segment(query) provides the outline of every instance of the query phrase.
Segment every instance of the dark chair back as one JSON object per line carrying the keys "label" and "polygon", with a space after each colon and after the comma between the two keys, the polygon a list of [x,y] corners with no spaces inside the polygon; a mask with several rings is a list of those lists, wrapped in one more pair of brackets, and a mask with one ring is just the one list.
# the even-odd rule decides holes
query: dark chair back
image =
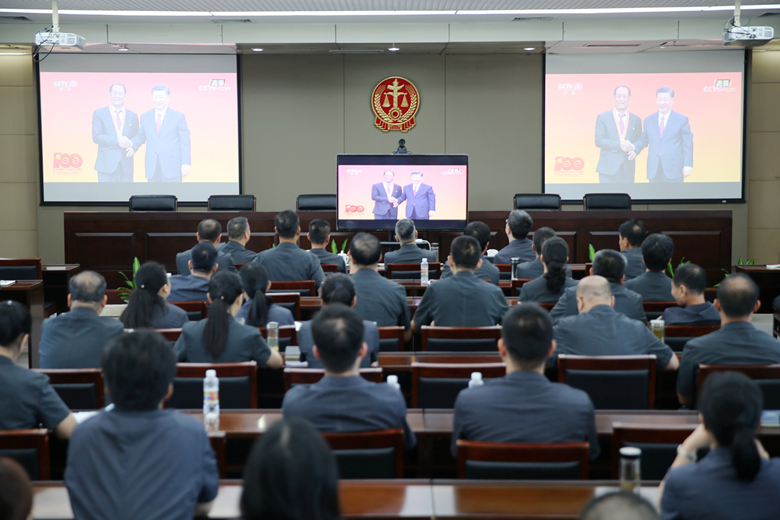
{"label": "dark chair back", "polygon": [[243,211],[252,212],[256,211],[256,199],[254,195],[212,195],[208,198],[207,211]]}
{"label": "dark chair back", "polygon": [[497,269],[498,267],[499,273],[499,280],[511,280],[511,264],[494,264]]}
{"label": "dark chair back", "polygon": [[42,373],[48,376],[50,383],[59,396],[68,407],[73,410],[96,410],[105,407],[105,390],[103,374],[101,369],[89,368],[91,369],[34,369],[34,371]]}
{"label": "dark chair back", "polygon": [[[294,386],[303,385],[310,385],[315,383],[322,379],[325,374],[324,369],[294,368],[284,368],[284,378],[285,392]],[[382,367],[371,367],[369,368],[363,368],[359,369],[360,375],[369,382],[378,383],[382,383]]]}
{"label": "dark chair back", "polygon": [[302,296],[317,296],[316,289],[316,284],[314,280],[305,280],[301,281],[272,281],[270,287],[267,291],[268,296],[272,297],[272,293],[291,292],[298,292]]}
{"label": "dark chair back", "polygon": [[42,280],[42,267],[40,258],[25,258],[23,259],[4,259],[0,260],[0,280]]}
{"label": "dark chair back", "polygon": [[501,336],[501,326],[483,327],[448,327],[422,326],[421,331],[421,351],[454,352],[468,351],[491,352],[497,352],[497,341]]}
{"label": "dark chair back", "polygon": [[561,197],[557,194],[516,194],[514,197],[514,209],[530,211],[561,210]]}
{"label": "dark chair back", "polygon": [[766,365],[712,365],[698,364],[697,391],[697,396],[701,394],[704,382],[708,376],[716,372],[731,371],[743,373],[755,381],[761,390],[763,395],[764,405],[764,410],[776,410],[780,409],[780,364]]}
{"label": "dark chair back", "polygon": [[706,335],[719,330],[721,324],[715,324],[711,325],[665,325],[664,330],[665,338],[664,342],[675,352],[682,352],[687,342],[694,338]]}
{"label": "dark chair back", "polygon": [[524,284],[528,282],[533,281],[533,279],[515,279],[511,281],[511,297],[515,297],[519,296],[521,288]]}
{"label": "dark chair back", "polygon": [[[279,351],[284,353],[288,346],[298,345],[296,331],[294,325],[278,326]],[[266,327],[259,327],[262,337],[267,340],[268,338],[268,332]]]}
{"label": "dark chair back", "polygon": [[239,363],[179,363],[174,381],[174,394],[168,402],[168,407],[182,409],[202,409],[203,401],[203,381],[207,370],[212,369],[216,370],[219,381],[220,409],[234,409],[257,408],[257,365],[255,361]]}
{"label": "dark chair back", "polygon": [[592,193],[584,195],[583,200],[584,210],[631,210],[631,199],[630,195],[623,193]]}
{"label": "dark chair back", "polygon": [[214,450],[219,476],[222,479],[226,478],[225,474],[226,470],[226,431],[211,430],[207,432],[212,449]]}
{"label": "dark chair back", "polygon": [[178,206],[177,197],[173,195],[132,195],[129,200],[129,211],[178,211]]}
{"label": "dark chair back", "polygon": [[455,401],[460,391],[468,387],[472,372],[479,372],[486,383],[491,379],[503,377],[506,373],[506,366],[502,363],[490,363],[470,364],[456,363],[450,364],[413,362],[412,367],[412,408],[431,408],[450,409],[454,408]]}
{"label": "dark chair back", "polygon": [[648,321],[656,319],[662,316],[665,309],[672,307],[676,307],[677,303],[674,301],[663,301],[661,302],[643,302],[643,307],[645,314],[646,318]]}
{"label": "dark chair back", "polygon": [[174,343],[178,340],[181,334],[181,329],[177,328],[175,329],[156,329],[156,331],[164,337],[168,341]]}
{"label": "dark chair back", "polygon": [[295,320],[300,321],[301,319],[301,293],[297,292],[273,292],[269,290],[266,294],[270,297],[274,304],[281,306],[290,310]]}
{"label": "dark chair back", "polygon": [[328,194],[300,194],[296,200],[296,211],[337,211],[337,199],[336,195]]}
{"label": "dark chair back", "polygon": [[540,444],[518,443],[494,443],[457,440],[457,453],[458,478],[465,479],[528,480],[586,480],[588,476],[588,461],[589,451],[587,442]]}
{"label": "dark chair back", "polygon": [[208,304],[204,301],[196,301],[182,302],[170,301],[169,303],[183,309],[187,313],[189,321],[199,321],[208,317]]}
{"label": "dark chair back", "polygon": [[482,364],[503,363],[497,351],[493,353],[470,352],[448,353],[424,352],[415,352],[416,362],[432,364],[438,363],[441,364]]}
{"label": "dark chair back", "polygon": [[[421,278],[420,263],[394,263],[390,264],[385,264],[386,277],[389,279],[407,279],[418,280]],[[429,276],[429,280],[439,279],[441,271],[441,262],[428,262]]]}
{"label": "dark chair back", "polygon": [[380,352],[401,352],[405,350],[404,330],[403,326],[389,326],[387,327],[378,327],[379,335],[379,348]]}
{"label": "dark chair back", "polygon": [[619,479],[620,456],[619,452],[620,448],[628,446],[641,448],[642,452],[640,460],[641,476],[643,480],[662,480],[677,455],[677,446],[683,442],[695,429],[695,425],[681,424],[625,424],[617,422],[612,425],[613,429],[612,438],[612,475],[614,479]]}
{"label": "dark chair back", "polygon": [[656,363],[656,355],[618,356],[576,356],[561,354],[558,358],[558,377],[560,382],[587,392],[596,409],[604,410],[655,409]]}
{"label": "dark chair back", "polygon": [[0,431],[0,457],[9,457],[18,462],[27,472],[32,480],[51,480],[49,438],[49,431],[43,427],[42,429],[12,430]]}
{"label": "dark chair back", "polygon": [[335,264],[331,264],[321,263],[320,267],[321,267],[324,273],[337,273],[338,271],[338,266]]}
{"label": "dark chair back", "polygon": [[340,479],[384,479],[403,478],[403,430],[399,428],[371,432],[351,433],[322,433],[332,449],[338,465]]}

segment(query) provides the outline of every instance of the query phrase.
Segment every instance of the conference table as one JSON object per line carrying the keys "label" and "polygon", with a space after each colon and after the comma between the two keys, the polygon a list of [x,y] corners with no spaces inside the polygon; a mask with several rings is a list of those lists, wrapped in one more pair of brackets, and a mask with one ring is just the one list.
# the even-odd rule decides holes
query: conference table
{"label": "conference table", "polygon": [[39,346],[41,341],[42,325],[44,318],[44,282],[39,280],[19,280],[10,285],[0,288],[0,301],[5,300],[11,300],[19,302],[29,310],[32,318],[32,327],[28,349],[28,363],[30,368],[40,368],[40,363]]}

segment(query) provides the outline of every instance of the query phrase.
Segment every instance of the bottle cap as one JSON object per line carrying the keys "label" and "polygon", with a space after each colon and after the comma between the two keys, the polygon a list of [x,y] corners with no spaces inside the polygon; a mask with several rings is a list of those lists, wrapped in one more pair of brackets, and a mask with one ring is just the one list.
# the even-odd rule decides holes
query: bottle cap
{"label": "bottle cap", "polygon": [[634,447],[624,447],[620,449],[620,456],[628,458],[639,458],[642,452],[640,448]]}
{"label": "bottle cap", "polygon": [[482,380],[482,376],[481,372],[473,372],[471,375],[471,379],[474,380]]}
{"label": "bottle cap", "polygon": [[398,383],[398,379],[397,375],[388,375],[387,378],[387,383],[393,384],[397,384]]}
{"label": "bottle cap", "polygon": [[206,371],[206,377],[209,378],[215,378],[217,377],[216,370],[212,369],[210,369]]}

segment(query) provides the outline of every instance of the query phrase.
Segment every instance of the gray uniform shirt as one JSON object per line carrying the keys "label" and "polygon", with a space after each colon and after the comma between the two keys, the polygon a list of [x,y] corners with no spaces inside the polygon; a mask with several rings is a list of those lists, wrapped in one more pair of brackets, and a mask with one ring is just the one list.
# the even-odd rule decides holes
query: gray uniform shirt
{"label": "gray uniform shirt", "polygon": [[[541,277],[544,273],[544,266],[541,261],[540,257],[537,256],[533,261],[520,263],[516,270],[516,278],[521,279],[535,279]],[[570,265],[565,266],[566,275],[568,278],[572,278],[572,273]]]}
{"label": "gray uniform shirt", "polygon": [[[498,268],[489,261],[487,257],[483,257],[482,265],[474,271],[474,275],[481,280],[488,280],[493,284],[497,286],[499,285],[500,275]],[[441,274],[441,280],[453,276],[448,262],[444,262]]]}
{"label": "gray uniform shirt", "polygon": [[222,243],[218,246],[217,250],[231,255],[234,263],[249,263],[255,260],[257,253],[249,250],[244,246],[238,242],[230,240],[228,242]]}
{"label": "gray uniform shirt", "polygon": [[123,333],[125,327],[118,319],[109,317],[100,317],[93,309],[78,307],[72,309],[68,312],[48,319],[43,322],[42,335],[40,345],[40,367],[46,369],[100,368],[102,355],[105,347],[111,339]]}
{"label": "gray uniform shirt", "polygon": [[662,302],[675,301],[671,293],[671,288],[672,279],[662,272],[658,272],[646,271],[645,273],[635,278],[624,283],[625,288],[632,290],[641,296],[644,302]]}
{"label": "gray uniform shirt", "polygon": [[376,322],[378,327],[395,326],[403,326],[406,331],[411,328],[410,313],[404,287],[383,277],[373,269],[364,268],[359,270],[351,276],[356,288],[357,301],[353,309],[360,314],[363,319]]}
{"label": "gray uniform shirt", "polygon": [[435,261],[435,253],[432,251],[421,249],[415,244],[408,244],[406,245],[402,245],[398,250],[389,252],[384,257],[385,264],[392,263],[419,263],[426,257],[429,263]]}
{"label": "gray uniform shirt", "polygon": [[664,310],[663,319],[666,325],[720,324],[721,320],[720,314],[711,302],[706,302],[702,304],[690,305],[683,307],[670,307]]}
{"label": "gray uniform shirt", "polygon": [[[364,328],[364,334],[363,341],[368,345],[368,352],[362,359],[360,364],[361,368],[368,368],[370,364],[378,360],[379,344],[379,332],[376,323],[371,321],[363,320]],[[308,368],[323,368],[321,361],[314,356],[313,351],[314,343],[311,325],[311,321],[306,321],[301,324],[300,330],[297,333],[297,341],[301,352],[306,354],[306,360],[308,363]]]}
{"label": "gray uniform shirt", "polygon": [[[646,324],[646,318],[642,302],[641,296],[619,284],[614,282],[610,282],[611,291],[615,299],[615,303],[614,308],[616,312],[623,314],[630,318],[642,321]],[[578,314],[576,295],[576,285],[565,290],[550,314],[555,324],[564,317]]]}
{"label": "gray uniform shirt", "polygon": [[0,356],[0,416],[0,430],[35,429],[40,425],[51,430],[61,423],[71,412],[50,384],[48,376],[18,366],[9,358],[5,356]]}
{"label": "gray uniform shirt", "polygon": [[183,327],[183,325],[189,322],[189,319],[186,311],[176,306],[166,302],[165,307],[167,312],[157,311],[155,312],[153,318],[153,327],[156,329],[174,329]]}
{"label": "gray uniform shirt", "polygon": [[431,283],[424,293],[422,300],[415,314],[414,322],[418,326],[430,325],[433,321],[436,326],[468,327],[492,326],[500,323],[508,308],[505,296],[499,287],[486,283],[467,271],[460,271],[451,277]]}
{"label": "gray uniform shirt", "polygon": [[329,252],[322,248],[313,248],[308,251],[319,259],[321,264],[332,264],[337,266],[338,272],[346,274],[346,265],[343,258],[336,254]]}
{"label": "gray uniform shirt", "polygon": [[215,358],[205,350],[203,339],[203,332],[206,325],[206,319],[186,324],[182,329],[181,335],[174,345],[179,362],[204,363],[228,363],[256,361],[258,366],[264,365],[271,356],[271,351],[257,328],[241,324],[231,316],[229,320],[229,328],[225,348],[219,357]]}
{"label": "gray uniform shirt", "polygon": [[493,264],[511,264],[511,258],[519,258],[521,262],[531,262],[536,258],[536,254],[532,248],[533,242],[527,238],[523,238],[514,240],[496,254],[493,260]]}
{"label": "gray uniform shirt", "polygon": [[519,302],[531,302],[535,303],[548,302],[558,302],[565,290],[571,287],[576,288],[579,282],[570,278],[566,278],[561,293],[552,293],[547,286],[547,281],[544,277],[540,277],[524,284],[521,289],[518,299]]}
{"label": "gray uniform shirt", "polygon": [[321,268],[319,258],[300,248],[296,244],[285,242],[278,245],[274,248],[258,253],[255,261],[264,266],[268,272],[270,281],[291,281],[314,280],[316,288],[320,287],[324,279],[324,274]]}
{"label": "gray uniform shirt", "polygon": [[[295,321],[291,311],[286,308],[276,304],[272,304],[268,310],[267,322],[276,321],[281,326],[289,326],[294,325]],[[243,304],[235,318],[237,319],[247,319],[253,300],[254,299],[250,299],[245,303]]]}
{"label": "gray uniform shirt", "polygon": [[171,287],[171,292],[167,300],[174,302],[195,301],[207,301],[208,288],[209,284],[209,279],[201,276],[191,276],[175,275],[170,277]]}
{"label": "gray uniform shirt", "polygon": [[[233,272],[237,272],[234,259],[228,252],[218,249],[217,252],[217,271],[223,271],[228,270]],[[177,254],[176,257],[176,263],[179,275],[187,276],[191,274],[188,263],[191,259],[191,249]]]}
{"label": "gray uniform shirt", "polygon": [[644,263],[641,251],[641,247],[634,247],[620,252],[626,257],[627,263],[625,273],[625,281],[631,280],[641,275],[646,272],[646,267]]}

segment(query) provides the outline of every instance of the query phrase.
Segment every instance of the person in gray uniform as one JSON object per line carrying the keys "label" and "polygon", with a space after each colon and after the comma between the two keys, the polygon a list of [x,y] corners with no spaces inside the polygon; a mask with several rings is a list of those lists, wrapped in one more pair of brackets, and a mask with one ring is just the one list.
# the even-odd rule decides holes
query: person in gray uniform
{"label": "person in gray uniform", "polygon": [[501,337],[498,342],[498,351],[506,366],[506,376],[479,387],[465,389],[460,392],[454,405],[452,452],[455,456],[458,439],[487,442],[537,443],[589,442],[590,459],[597,458],[599,451],[593,404],[586,393],[563,384],[550,382],[544,375],[545,360],[555,349],[552,322],[547,312],[537,305],[521,303],[509,310],[503,320]]}
{"label": "person in gray uniform", "polygon": [[511,264],[512,258],[519,258],[521,262],[532,262],[535,258],[535,254],[532,247],[532,241],[527,238],[527,236],[533,226],[533,220],[528,213],[523,210],[514,210],[509,213],[505,228],[505,232],[510,243],[503,248],[493,257],[493,264]]}
{"label": "person in gray uniform", "polygon": [[665,235],[658,233],[649,236],[645,239],[641,247],[643,261],[647,272],[623,283],[625,287],[639,294],[644,302],[664,302],[673,301],[671,290],[672,280],[665,273],[673,255],[674,247],[672,239]]}
{"label": "person in gray uniform", "polygon": [[157,262],[149,261],[142,265],[136,273],[134,278],[136,287],[131,294],[126,307],[120,316],[120,320],[126,329],[176,329],[180,328],[189,321],[187,312],[176,306],[165,302],[171,292],[171,284],[164,267]]}
{"label": "person in gray uniform", "polygon": [[320,219],[313,219],[309,225],[308,238],[311,244],[310,253],[318,257],[321,264],[332,264],[337,266],[338,272],[346,274],[346,265],[342,257],[334,253],[328,252],[326,248],[331,240],[331,227],[327,221]]}
{"label": "person in gray uniform", "polygon": [[[541,227],[534,232],[533,236],[532,247],[536,256],[535,260],[528,262],[523,262],[518,265],[514,276],[519,279],[535,279],[541,277],[544,272],[544,268],[541,261],[540,257],[544,243],[549,239],[556,237],[555,231],[549,227]],[[572,278],[571,267],[567,265],[565,266],[566,276]]]}
{"label": "person in gray uniform", "polygon": [[433,324],[437,326],[466,327],[495,326],[500,323],[508,308],[505,296],[499,287],[483,282],[473,274],[483,261],[479,243],[473,237],[461,236],[453,240],[448,262],[453,273],[452,277],[432,283],[426,290],[412,322],[412,330],[420,330],[420,327]]}
{"label": "person in gray uniform", "polygon": [[298,215],[290,210],[284,210],[275,217],[275,230],[279,238],[279,244],[274,248],[259,252],[254,261],[263,265],[268,272],[271,281],[291,281],[314,280],[316,288],[320,287],[324,279],[324,274],[317,257],[302,249],[297,244],[300,237],[300,221]]}
{"label": "person in gray uniform", "polygon": [[540,263],[543,268],[542,276],[524,284],[518,298],[518,302],[557,302],[568,287],[576,287],[578,282],[566,276],[566,271],[568,256],[568,246],[564,240],[557,237],[553,237],[545,241],[541,249]]}
{"label": "person in gray uniform", "polygon": [[[626,288],[622,284],[626,262],[625,256],[613,250],[606,249],[598,252],[594,256],[591,274],[606,278],[610,282],[611,293],[615,300],[614,310],[629,317],[646,323],[646,318],[640,295]],[[576,315],[578,311],[576,293],[576,286],[566,289],[551,312],[551,316],[556,324],[562,317]]]}
{"label": "person in gray uniform", "polygon": [[419,248],[416,244],[418,234],[413,220],[406,218],[397,221],[395,228],[395,238],[401,245],[398,251],[388,252],[385,256],[385,264],[400,263],[420,263],[424,257],[430,262],[436,261],[435,252]]}
{"label": "person in gray uniform", "polygon": [[[220,223],[213,219],[205,219],[199,223],[196,237],[199,243],[208,243],[217,249],[220,244],[221,240],[222,227]],[[237,272],[235,261],[228,251],[218,249],[217,266],[218,271],[228,270],[233,272]],[[176,263],[179,275],[185,276],[190,274],[189,262],[191,258],[192,249],[176,254]]]}
{"label": "person in gray uniform", "polygon": [[243,319],[245,324],[257,327],[266,327],[268,322],[276,322],[281,326],[293,326],[295,322],[292,312],[287,308],[273,303],[272,299],[265,294],[270,286],[270,282],[267,271],[261,264],[252,263],[243,267],[239,273],[242,281],[245,299],[244,303],[236,316],[238,320]]}
{"label": "person in gray uniform", "polygon": [[362,378],[359,373],[360,359],[367,354],[368,348],[364,341],[364,327],[362,318],[352,309],[342,304],[334,303],[322,309],[315,317],[312,323],[312,333],[315,346],[313,350],[314,356],[320,360],[325,370],[325,376],[318,382],[309,386],[300,385],[292,388],[285,394],[282,406],[282,412],[285,419],[299,417],[307,419],[321,432],[350,433],[402,428],[404,432],[404,445],[407,450],[414,447],[416,439],[406,420],[406,404],[401,392],[389,385],[372,383]]}
{"label": "person in gray uniform", "polygon": [[[476,239],[482,248],[482,263],[480,267],[474,271],[474,275],[481,280],[486,280],[497,286],[499,285],[500,275],[498,268],[493,265],[485,255],[488,248],[491,234],[488,226],[482,222],[475,221],[468,224],[464,230],[463,236],[470,236]],[[442,266],[441,278],[444,279],[452,276],[452,272],[447,262]]]}
{"label": "person in gray uniform", "polygon": [[246,246],[251,237],[251,230],[248,221],[246,217],[239,216],[234,218],[229,221],[227,226],[228,234],[228,242],[217,245],[217,251],[231,255],[234,263],[241,263],[245,264],[255,261],[256,253],[247,249]]}
{"label": "person in gray uniform", "polygon": [[576,295],[579,314],[561,319],[555,326],[556,351],[548,359],[548,364],[552,366],[556,364],[558,354],[593,356],[655,355],[658,369],[667,370],[677,370],[679,363],[669,346],[658,339],[644,323],[634,320],[614,311],[613,307],[615,300],[611,292],[610,283],[603,277],[594,275],[582,279],[576,289]]}
{"label": "person in gray uniform", "polygon": [[213,245],[207,242],[201,242],[191,250],[188,265],[191,275],[175,275],[170,277],[171,289],[169,300],[174,302],[185,301],[206,301],[210,277],[217,271],[217,252]]}
{"label": "person in gray uniform", "polygon": [[705,292],[707,280],[706,272],[700,266],[693,264],[685,264],[676,269],[672,283],[672,295],[678,306],[665,309],[663,315],[664,322],[668,325],[695,325],[720,324],[721,320],[720,314],[713,304],[705,300]]}
{"label": "person in gray uniform", "polygon": [[619,228],[619,246],[621,253],[625,256],[627,263],[625,270],[625,280],[631,280],[641,275],[646,272],[646,268],[642,260],[641,246],[647,235],[647,233],[644,223],[640,220],[635,219],[622,223]]}

